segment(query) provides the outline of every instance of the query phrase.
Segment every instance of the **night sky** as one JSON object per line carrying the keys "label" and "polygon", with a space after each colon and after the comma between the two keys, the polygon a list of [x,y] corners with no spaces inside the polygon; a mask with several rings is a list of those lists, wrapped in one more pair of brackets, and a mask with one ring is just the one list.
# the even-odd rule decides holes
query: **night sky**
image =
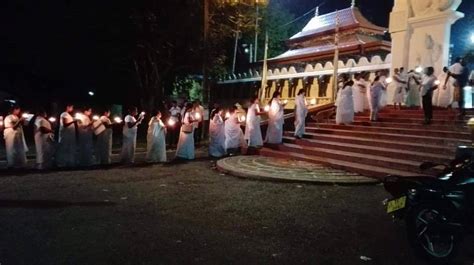
{"label": "night sky", "polygon": [[[134,46],[133,29],[130,20],[134,1],[126,0],[65,0],[61,1],[47,0],[2,0],[0,15],[0,47],[2,62],[0,66],[0,90],[29,94],[41,97],[54,97],[61,98],[67,88],[67,97],[73,99],[85,96],[90,89],[98,92],[98,98],[114,101],[124,100],[111,91],[121,91],[135,87],[132,67],[128,51]],[[350,6],[350,0],[272,0],[280,3],[297,17],[319,4],[325,2],[320,9],[321,14]],[[368,19],[381,26],[388,26],[388,18],[394,0],[356,0],[357,4]],[[467,34],[468,27],[460,23],[454,29],[454,35]],[[474,12],[471,1],[464,0],[461,12]],[[312,17],[308,16],[298,22],[302,24]],[[110,68],[112,60],[117,67]]]}

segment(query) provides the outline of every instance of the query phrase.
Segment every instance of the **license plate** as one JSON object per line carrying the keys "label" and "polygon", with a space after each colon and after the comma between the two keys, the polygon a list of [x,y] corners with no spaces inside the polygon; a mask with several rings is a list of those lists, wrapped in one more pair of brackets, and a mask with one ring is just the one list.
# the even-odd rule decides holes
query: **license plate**
{"label": "license plate", "polygon": [[387,205],[387,213],[391,213],[399,210],[405,208],[406,204],[406,196],[405,196],[389,201]]}

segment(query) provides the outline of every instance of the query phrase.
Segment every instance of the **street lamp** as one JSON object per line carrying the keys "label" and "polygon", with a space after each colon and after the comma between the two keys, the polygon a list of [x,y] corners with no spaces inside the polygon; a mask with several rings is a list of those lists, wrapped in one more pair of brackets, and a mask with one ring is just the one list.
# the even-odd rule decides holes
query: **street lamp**
{"label": "street lamp", "polygon": [[474,33],[472,33],[470,37],[471,43],[474,44]]}

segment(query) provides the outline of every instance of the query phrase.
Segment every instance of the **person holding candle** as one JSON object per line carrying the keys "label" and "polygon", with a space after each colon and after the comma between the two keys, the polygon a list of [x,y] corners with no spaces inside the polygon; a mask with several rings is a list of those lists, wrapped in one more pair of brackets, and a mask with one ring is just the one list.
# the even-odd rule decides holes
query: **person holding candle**
{"label": "person holding candle", "polygon": [[402,109],[402,103],[403,101],[404,103],[407,84],[407,82],[404,77],[405,77],[403,73],[404,69],[403,68],[397,69],[399,68],[395,68],[393,77],[395,89],[394,94],[393,101],[394,105],[394,109],[397,109],[397,103],[400,110]]}
{"label": "person holding candle", "polygon": [[249,147],[253,147],[258,148],[263,146],[263,140],[261,130],[261,119],[260,115],[264,114],[266,112],[261,112],[259,104],[259,100],[258,96],[251,97],[251,106],[248,108],[246,122],[245,133],[244,137]]}
{"label": "person holding candle", "polygon": [[37,114],[34,124],[34,134],[36,153],[36,165],[39,170],[47,169],[52,167],[53,163],[54,149],[54,131],[53,133],[51,122],[46,119],[47,118],[46,111],[42,109]]}
{"label": "person holding candle", "polygon": [[230,116],[225,122],[225,146],[227,154],[232,155],[238,151],[240,147],[244,146],[245,144],[244,136],[242,130],[240,126],[240,122],[238,118],[239,117],[235,106],[233,106],[229,111]]}
{"label": "person holding candle", "polygon": [[92,109],[89,107],[85,107],[82,113],[78,113],[76,117],[78,122],[78,136],[79,150],[78,165],[82,167],[87,167],[92,166],[93,162],[93,123],[91,119]]}
{"label": "person holding candle", "polygon": [[433,98],[437,98],[437,100],[433,100],[434,105],[437,106],[445,108],[449,107],[452,104],[454,96],[453,90],[454,86],[455,79],[449,76],[448,75],[448,71],[449,71],[447,67],[443,67],[443,73],[442,73],[438,76],[438,80],[440,80],[440,82],[444,82],[448,78],[448,82],[440,89],[435,90]]}
{"label": "person holding candle", "polygon": [[213,115],[210,121],[209,136],[210,136],[209,147],[209,156],[217,158],[223,157],[226,153],[225,144],[225,126],[223,118],[222,119],[223,112],[218,106],[212,111]]}
{"label": "person holding candle", "polygon": [[156,111],[154,116],[150,120],[148,124],[147,139],[147,151],[146,158],[147,162],[155,163],[160,162],[167,162],[166,149],[166,143],[165,139],[166,135],[166,128],[164,124],[161,119],[161,111]]}
{"label": "person holding candle", "polygon": [[178,106],[176,101],[172,101],[172,105],[170,109],[169,108],[170,119],[174,120],[174,125],[169,128],[167,134],[168,138],[168,142],[170,146],[175,146],[177,143],[179,135],[181,119],[181,108]]}
{"label": "person holding candle", "polygon": [[306,118],[308,111],[307,102],[305,98],[305,93],[306,93],[304,89],[300,89],[302,90],[299,90],[298,94],[295,100],[295,132],[294,134],[295,138],[300,139],[302,138],[305,132],[305,126]]}
{"label": "person holding candle", "polygon": [[270,102],[270,109],[268,113],[269,118],[265,142],[271,144],[281,144],[282,142],[283,131],[284,119],[284,109],[285,103],[281,101],[281,95],[279,91],[275,91]]}
{"label": "person holding candle", "polygon": [[353,89],[354,81],[349,80],[344,83],[343,88],[338,91],[336,102],[336,124],[343,124],[347,125],[353,122],[354,118],[354,110]]}
{"label": "person holding candle", "polygon": [[134,117],[138,116],[138,111],[136,107],[131,107],[128,111],[128,115],[124,118],[123,133],[122,147],[121,156],[121,162],[127,164],[133,164],[135,159],[136,142],[138,126],[143,121],[144,115],[139,115],[138,119]]}
{"label": "person holding candle", "polygon": [[74,167],[76,163],[76,125],[77,121],[71,116],[74,110],[74,104],[67,104],[66,109],[60,116],[59,142],[58,151],[57,149],[56,157],[57,167]]}
{"label": "person holding candle", "polygon": [[194,125],[195,121],[193,111],[193,104],[188,102],[184,109],[184,114],[182,120],[182,124],[176,152],[176,158],[181,159],[189,160],[193,160],[195,157],[194,134]]}
{"label": "person holding candle", "polygon": [[4,120],[4,135],[6,152],[7,160],[7,168],[22,168],[26,166],[27,162],[26,154],[28,150],[24,136],[23,128],[24,118],[20,116],[21,110],[20,106],[13,106],[10,113]]}
{"label": "person holding candle", "polygon": [[204,109],[199,100],[194,101],[193,113],[194,111],[195,129],[194,136],[195,144],[199,144],[202,138],[203,130],[204,110]]}
{"label": "person holding candle", "polygon": [[97,136],[96,149],[96,159],[98,164],[103,165],[107,165],[111,163],[112,145],[113,132],[112,127],[112,122],[110,118],[111,111],[108,109],[103,112],[103,114],[98,121],[94,122],[94,132]]}
{"label": "person holding candle", "polygon": [[408,91],[406,99],[405,104],[408,107],[419,107],[420,105],[420,90],[419,88],[421,83],[420,78],[420,77],[416,71],[412,70],[411,69],[408,73],[408,81],[407,83],[408,87]]}

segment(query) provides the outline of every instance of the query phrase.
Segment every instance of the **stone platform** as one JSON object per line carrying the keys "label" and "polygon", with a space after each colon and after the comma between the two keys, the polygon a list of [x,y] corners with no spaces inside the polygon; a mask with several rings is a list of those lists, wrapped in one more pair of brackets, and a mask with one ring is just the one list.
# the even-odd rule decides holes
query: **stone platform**
{"label": "stone platform", "polygon": [[262,180],[296,182],[304,182],[338,184],[372,184],[380,182],[375,179],[365,177],[357,174],[331,168],[321,165],[300,161],[270,157],[260,156],[236,156],[222,159],[217,162],[217,168],[221,171],[238,177]]}

